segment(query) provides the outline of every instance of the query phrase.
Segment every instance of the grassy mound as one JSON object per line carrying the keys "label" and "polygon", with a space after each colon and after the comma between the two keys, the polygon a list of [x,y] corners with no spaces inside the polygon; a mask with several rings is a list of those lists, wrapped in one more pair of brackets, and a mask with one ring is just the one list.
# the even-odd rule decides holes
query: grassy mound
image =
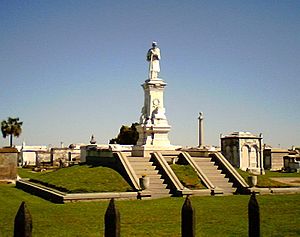
{"label": "grassy mound", "polygon": [[34,173],[28,170],[24,169],[19,169],[19,175],[23,178],[30,178],[30,180],[64,192],[70,193],[93,192],[118,192],[133,191],[129,184],[125,180],[118,172],[110,168],[106,167],[91,167],[87,165],[78,165],[67,168],[64,168],[53,171],[48,172]]}
{"label": "grassy mound", "polygon": [[197,175],[197,174],[190,165],[184,165],[172,164],[171,167],[178,178],[182,184],[186,187],[190,189],[204,189],[206,188]]}

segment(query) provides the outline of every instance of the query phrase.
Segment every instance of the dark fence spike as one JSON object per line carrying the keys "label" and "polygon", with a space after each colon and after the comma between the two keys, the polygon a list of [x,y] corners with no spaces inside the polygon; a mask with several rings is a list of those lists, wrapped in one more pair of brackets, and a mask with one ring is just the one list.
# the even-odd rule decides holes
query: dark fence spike
{"label": "dark fence spike", "polygon": [[184,203],[182,207],[181,218],[182,219],[181,226],[181,231],[182,237],[195,237],[196,233],[196,229],[195,226],[196,222],[195,215],[195,211],[188,196],[187,196]]}
{"label": "dark fence spike", "polygon": [[31,237],[32,235],[32,218],[30,213],[26,206],[25,202],[23,201],[21,204],[15,217],[14,228],[14,237]]}
{"label": "dark fence spike", "polygon": [[255,192],[252,192],[248,205],[248,227],[248,236],[251,237],[259,237],[260,235],[260,215],[258,201],[257,203]]}
{"label": "dark fence spike", "polygon": [[114,199],[113,198],[111,199],[105,214],[105,237],[120,237],[120,214],[114,203]]}

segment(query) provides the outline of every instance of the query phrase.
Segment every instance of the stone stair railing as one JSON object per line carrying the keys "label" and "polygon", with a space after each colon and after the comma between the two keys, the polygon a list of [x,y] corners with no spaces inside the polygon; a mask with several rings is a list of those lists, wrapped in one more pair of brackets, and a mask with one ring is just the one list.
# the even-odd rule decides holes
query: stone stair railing
{"label": "stone stair railing", "polygon": [[119,160],[127,173],[127,174],[133,185],[136,191],[137,190],[141,190],[138,177],[137,177],[135,172],[131,166],[129,161],[127,157],[128,156],[123,155],[122,152],[114,152],[115,155]]}
{"label": "stone stair railing", "polygon": [[202,170],[195,162],[189,154],[190,153],[184,152],[183,152],[179,155],[181,156],[187,161],[196,172],[198,176],[202,181],[208,189],[212,189],[212,191],[215,187],[212,183],[204,173]]}
{"label": "stone stair railing", "polygon": [[215,163],[222,169],[224,173],[226,173],[230,180],[230,181],[234,183],[234,184],[237,188],[239,193],[247,193],[249,192],[248,187],[249,189],[249,185],[246,182],[236,170],[223,155],[219,152],[215,152],[215,153],[210,154],[210,156]]}
{"label": "stone stair railing", "polygon": [[173,190],[172,190],[175,194],[180,196],[193,194],[192,193],[192,190],[190,190],[184,187],[172,169],[169,165],[164,158],[161,153],[157,152],[152,153],[152,157],[157,165],[158,165],[160,169],[164,174],[163,174],[167,180],[169,180]]}

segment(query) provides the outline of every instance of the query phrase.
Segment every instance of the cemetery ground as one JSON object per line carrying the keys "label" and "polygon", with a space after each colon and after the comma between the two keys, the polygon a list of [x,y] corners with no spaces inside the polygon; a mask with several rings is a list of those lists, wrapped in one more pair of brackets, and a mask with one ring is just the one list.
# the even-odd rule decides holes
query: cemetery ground
{"label": "cemetery ground", "polygon": [[[33,219],[33,236],[103,236],[104,228],[104,215],[109,201],[89,202],[82,202],[62,204],[55,204],[17,189],[12,185],[0,184],[0,236],[7,237],[13,235],[13,230],[14,218],[22,201],[25,201]],[[120,212],[121,216],[121,236],[180,236],[181,208],[184,202],[184,198],[168,198],[149,200],[116,200],[116,205]],[[191,197],[192,204],[196,211],[197,229],[197,236],[247,236],[248,221],[247,210],[250,195],[237,195],[233,196]],[[262,236],[300,236],[300,194],[294,195],[275,195],[257,196],[260,209],[261,228]]]}
{"label": "cemetery ground", "polygon": [[[14,219],[21,202],[25,201],[33,220],[33,236],[103,236],[104,230],[104,215],[110,200],[94,202],[78,202],[63,204],[55,204],[17,189],[14,185],[0,184],[0,237],[13,236]],[[116,200],[115,203],[121,214],[121,236],[180,236],[181,228],[181,209],[185,198],[173,197],[169,198],[146,200]],[[197,230],[197,236],[248,236],[248,207],[249,195],[235,195],[231,196],[191,197],[192,204],[196,211]],[[54,172],[33,172],[29,169],[19,169],[19,175],[23,178],[29,178],[52,184],[69,192],[88,191],[86,192],[131,191],[130,187],[116,171],[103,167],[94,167],[83,165],[60,169]],[[262,236],[300,236],[300,194],[292,194],[288,195],[258,195],[257,198],[260,208],[261,228]],[[267,172],[264,179],[268,182],[275,176],[280,178],[289,177],[300,177],[297,173],[292,174],[275,172]],[[190,176],[182,179],[189,180],[195,175],[191,172]],[[271,185],[284,185],[283,183],[278,182]],[[248,174],[244,173],[245,179]]]}

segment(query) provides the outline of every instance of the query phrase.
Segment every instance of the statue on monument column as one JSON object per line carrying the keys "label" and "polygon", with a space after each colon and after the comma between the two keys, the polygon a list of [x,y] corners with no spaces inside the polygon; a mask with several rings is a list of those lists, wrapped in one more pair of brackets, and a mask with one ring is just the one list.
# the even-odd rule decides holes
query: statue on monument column
{"label": "statue on monument column", "polygon": [[160,73],[160,62],[159,62],[161,57],[160,54],[160,50],[157,46],[157,42],[152,42],[152,48],[149,49],[147,55],[147,60],[149,63],[149,79],[156,79],[158,76],[159,71]]}

